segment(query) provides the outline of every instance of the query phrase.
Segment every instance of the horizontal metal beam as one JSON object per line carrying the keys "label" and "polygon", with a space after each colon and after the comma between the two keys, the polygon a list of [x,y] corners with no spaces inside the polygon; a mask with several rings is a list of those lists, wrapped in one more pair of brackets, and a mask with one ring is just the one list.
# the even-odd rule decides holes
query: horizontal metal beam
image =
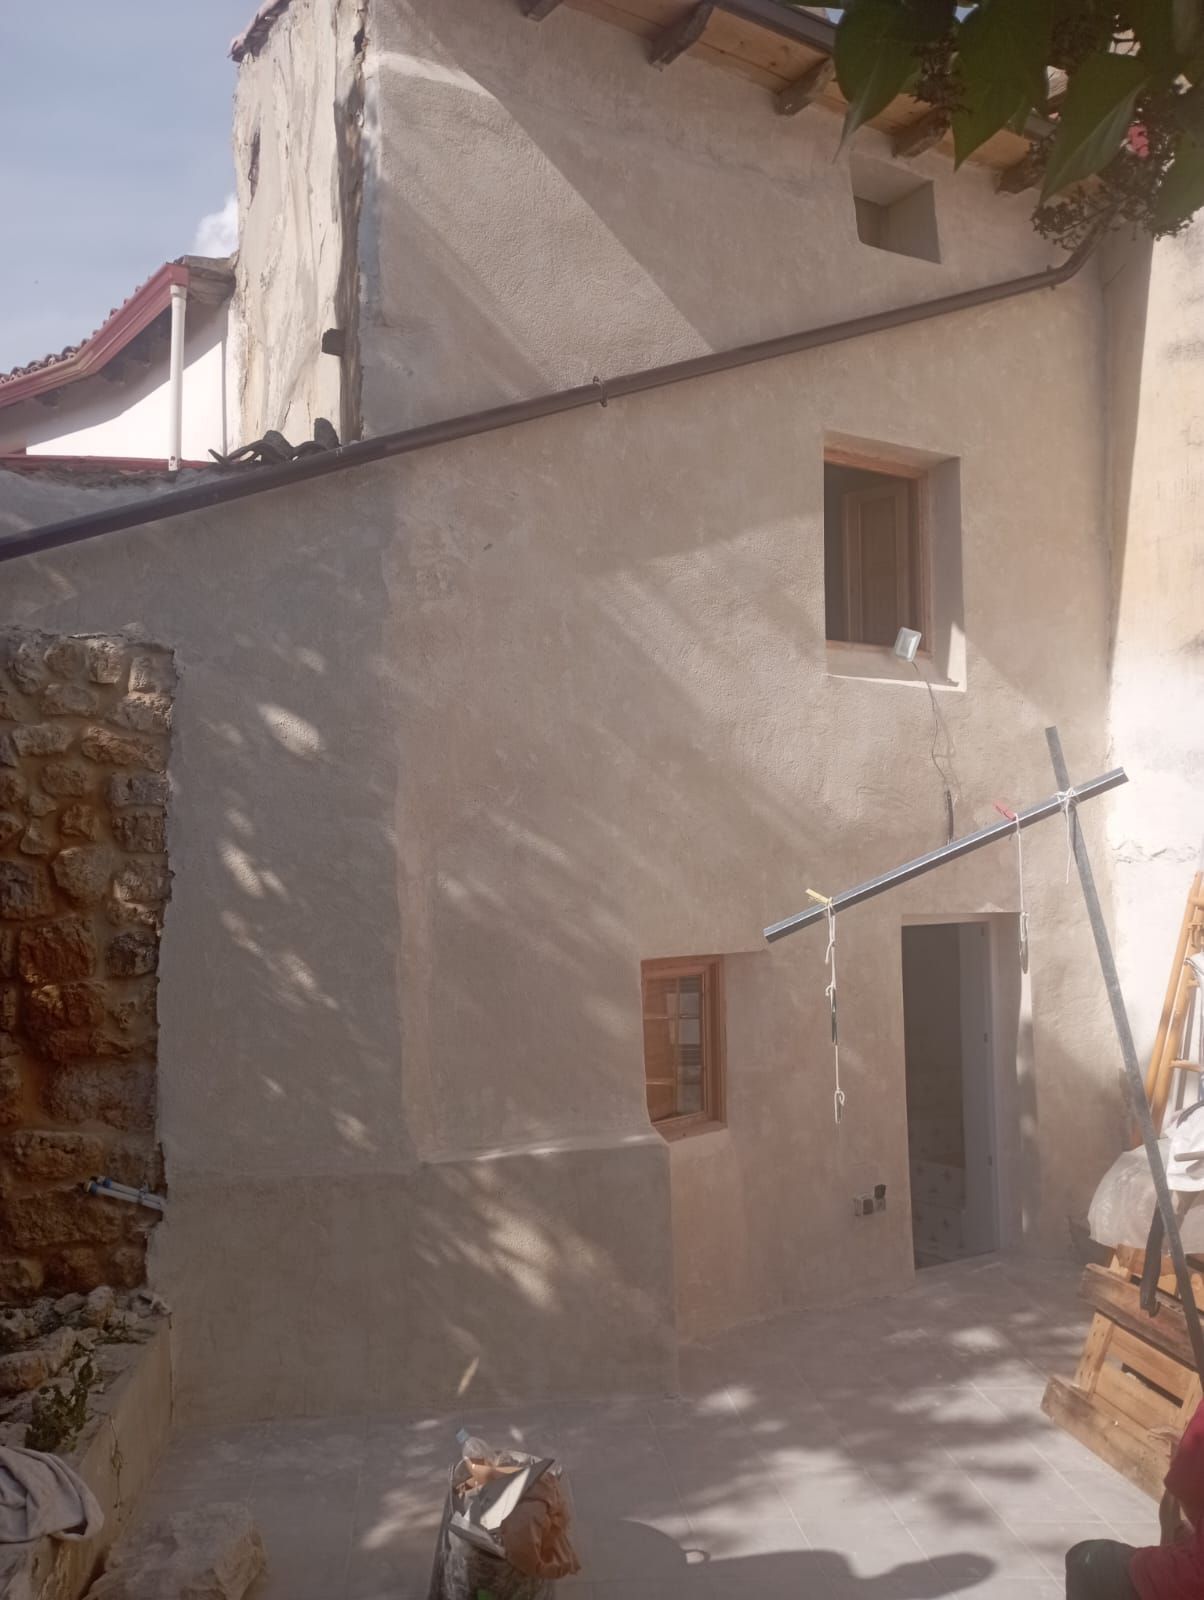
{"label": "horizontal metal beam", "polygon": [[[1017,822],[1005,819],[914,859],[879,876],[832,897],[831,909],[842,911],[921,876],[939,866],[962,857],[1015,833]],[[764,938],[772,943],[826,917],[827,905],[817,904],[804,911],[765,928]],[[1076,802],[1096,797],[1127,782],[1127,773],[1118,767],[1077,787],[1074,792]],[[1021,829],[1062,814],[1063,806],[1060,796],[1053,796],[1018,813],[1017,820]]]}
{"label": "horizontal metal beam", "polygon": [[803,43],[830,55],[834,52],[836,28],[832,22],[815,14],[796,10],[781,4],[776,0],[714,0],[718,8],[731,15],[761,26],[782,37]]}

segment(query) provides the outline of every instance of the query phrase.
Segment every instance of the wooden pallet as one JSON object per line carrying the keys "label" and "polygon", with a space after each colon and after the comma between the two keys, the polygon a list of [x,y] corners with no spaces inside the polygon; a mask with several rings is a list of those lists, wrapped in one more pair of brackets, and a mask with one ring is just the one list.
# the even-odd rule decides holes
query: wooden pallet
{"label": "wooden pallet", "polygon": [[[1201,1383],[1194,1364],[1184,1311],[1169,1258],[1161,1259],[1155,1315],[1148,1315],[1139,1304],[1144,1251],[1117,1249],[1108,1267],[1088,1266],[1079,1290],[1094,1312],[1073,1380],[1050,1379],[1041,1406],[1052,1419],[1154,1499],[1161,1495],[1172,1439],[1178,1437],[1201,1398]],[[1204,949],[1204,875],[1197,874],[1190,889],[1146,1082],[1155,1128],[1161,1130],[1177,1071],[1199,1072],[1199,1067],[1186,1059],[1186,1037],[1195,1006],[1201,1002],[1187,957]],[[1204,1258],[1189,1257],[1195,1302],[1204,1311]]]}
{"label": "wooden pallet", "polygon": [[[1169,1259],[1164,1260],[1165,1273],[1159,1280],[1157,1314],[1151,1317],[1140,1308],[1140,1286],[1143,1252],[1123,1249],[1108,1267],[1087,1266],[1079,1291],[1095,1311],[1073,1380],[1050,1379],[1041,1405],[1048,1416],[1156,1500],[1169,1462],[1170,1441],[1181,1433],[1201,1397],[1201,1383],[1194,1369],[1186,1322]],[[1204,1310],[1204,1260],[1190,1258],[1196,1302]]]}

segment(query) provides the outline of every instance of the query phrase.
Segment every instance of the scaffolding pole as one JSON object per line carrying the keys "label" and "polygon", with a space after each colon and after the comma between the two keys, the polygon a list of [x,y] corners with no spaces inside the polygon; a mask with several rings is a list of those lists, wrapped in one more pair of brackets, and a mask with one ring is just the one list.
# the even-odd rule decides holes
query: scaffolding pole
{"label": "scaffolding pole", "polygon": [[[1117,768],[1071,789],[1063,774],[1061,792],[1018,813],[1015,820],[1005,820],[951,842],[831,898],[830,909],[839,912],[897,887],[951,861],[958,859],[999,840],[1014,836],[1017,830],[1062,814],[1081,801],[1095,797],[1128,782],[1124,769]],[[763,929],[765,940],[772,943],[826,917],[829,909],[827,904],[816,905]]]}
{"label": "scaffolding pole", "polygon": [[[1075,860],[1123,1060],[1124,1077],[1133,1112],[1139,1127],[1153,1181],[1157,1204],[1173,1265],[1197,1371],[1204,1382],[1204,1334],[1167,1179],[1166,1171],[1154,1126],[1109,935],[1082,831],[1075,827],[1073,844]],[[1069,779],[1057,727],[1046,728],[1046,737],[1056,780],[1064,789]]]}

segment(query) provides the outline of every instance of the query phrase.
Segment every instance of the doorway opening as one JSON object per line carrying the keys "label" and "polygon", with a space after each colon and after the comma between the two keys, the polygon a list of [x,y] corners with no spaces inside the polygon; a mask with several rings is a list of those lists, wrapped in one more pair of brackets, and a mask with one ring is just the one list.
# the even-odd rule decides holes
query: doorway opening
{"label": "doorway opening", "polygon": [[991,1014],[991,942],[986,921],[921,923],[902,929],[902,953],[907,1115],[914,1250],[917,1268],[994,1251],[1000,1243],[994,1059]]}

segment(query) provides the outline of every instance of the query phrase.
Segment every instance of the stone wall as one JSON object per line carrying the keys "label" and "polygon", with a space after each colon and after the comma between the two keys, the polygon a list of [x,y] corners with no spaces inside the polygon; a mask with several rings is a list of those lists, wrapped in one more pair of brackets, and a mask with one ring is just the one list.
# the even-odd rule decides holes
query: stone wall
{"label": "stone wall", "polygon": [[174,671],[168,652],[123,638],[7,633],[0,643],[0,1301],[25,1299],[42,1291],[84,1291],[104,1282],[128,1287],[143,1282],[150,1209],[87,1196],[79,1185],[94,1174],[161,1190],[161,1159],[156,1142],[156,994],[159,939],[170,880],[166,852],[167,761]]}

